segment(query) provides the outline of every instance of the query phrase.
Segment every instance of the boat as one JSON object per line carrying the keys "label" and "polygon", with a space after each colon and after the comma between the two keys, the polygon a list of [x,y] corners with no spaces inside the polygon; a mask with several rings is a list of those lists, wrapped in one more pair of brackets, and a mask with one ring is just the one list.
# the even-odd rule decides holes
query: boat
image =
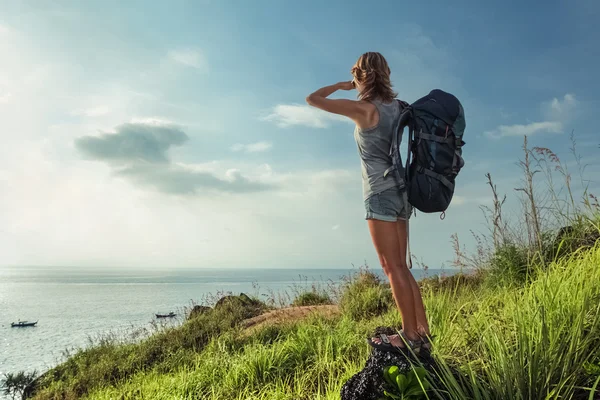
{"label": "boat", "polygon": [[172,318],[176,316],[177,315],[173,312],[171,312],[167,314],[155,314],[156,316],[156,318]]}
{"label": "boat", "polygon": [[16,323],[15,322],[11,323],[11,327],[34,327],[39,322],[37,321],[33,322],[25,321],[20,321]]}

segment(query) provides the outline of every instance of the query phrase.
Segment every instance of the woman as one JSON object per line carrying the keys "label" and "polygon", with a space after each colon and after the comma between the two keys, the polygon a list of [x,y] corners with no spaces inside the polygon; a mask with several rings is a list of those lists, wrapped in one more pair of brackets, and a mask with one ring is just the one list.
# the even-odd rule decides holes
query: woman
{"label": "woman", "polygon": [[[395,98],[397,94],[393,92],[390,79],[390,70],[386,60],[380,53],[368,52],[361,56],[351,70],[353,80],[324,87],[309,95],[306,99],[308,104],[328,112],[343,115],[354,121],[356,125],[354,135],[361,159],[364,199],[369,230],[382,267],[389,280],[394,298],[402,317],[403,328],[398,335],[379,335],[368,340],[373,347],[388,350],[404,350],[407,346],[417,354],[422,346],[428,347],[429,329],[419,288],[407,265],[406,257],[407,245],[407,232],[406,225],[411,213],[410,205],[403,200],[404,184],[395,174],[383,174],[393,164],[389,154],[392,138],[399,120],[401,106]],[[330,95],[338,90],[353,90],[358,90],[358,101],[343,99],[328,99]]]}

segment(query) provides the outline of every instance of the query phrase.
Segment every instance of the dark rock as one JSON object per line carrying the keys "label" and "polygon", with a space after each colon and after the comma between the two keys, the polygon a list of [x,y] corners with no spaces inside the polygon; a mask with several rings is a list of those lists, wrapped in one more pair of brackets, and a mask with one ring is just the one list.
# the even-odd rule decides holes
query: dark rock
{"label": "dark rock", "polygon": [[211,307],[199,305],[195,305],[189,314],[188,319],[191,319],[203,314],[211,310],[212,310]]}
{"label": "dark rock", "polygon": [[[414,356],[408,353],[405,355],[395,352],[390,352],[373,349],[363,369],[348,380],[341,389],[341,400],[377,400],[383,398],[386,385],[383,375],[384,367],[395,365],[400,369],[401,373],[405,374],[411,370],[411,362],[425,368],[429,373],[428,379],[431,383],[435,383],[435,370],[437,366],[436,362],[426,350],[422,350],[417,360]],[[391,335],[396,333],[395,329],[388,327],[378,327],[373,336],[383,333]]]}
{"label": "dark rock", "polygon": [[215,307],[216,308],[222,306],[227,303],[232,303],[236,304],[238,303],[244,305],[250,305],[255,303],[256,301],[252,299],[244,293],[240,293],[240,295],[239,296],[231,295],[227,295],[222,297],[216,302]]}
{"label": "dark rock", "polygon": [[239,296],[231,295],[227,295],[218,300],[214,307],[215,311],[220,309],[236,311],[240,313],[242,319],[252,318],[253,317],[259,315],[267,308],[265,304],[259,300],[253,299],[241,292]]}
{"label": "dark rock", "polygon": [[592,248],[600,238],[600,234],[597,229],[593,228],[573,226],[569,225],[560,228],[557,232],[555,236],[551,241],[549,248],[547,250],[547,257],[550,259],[557,257],[567,256],[583,248]]}

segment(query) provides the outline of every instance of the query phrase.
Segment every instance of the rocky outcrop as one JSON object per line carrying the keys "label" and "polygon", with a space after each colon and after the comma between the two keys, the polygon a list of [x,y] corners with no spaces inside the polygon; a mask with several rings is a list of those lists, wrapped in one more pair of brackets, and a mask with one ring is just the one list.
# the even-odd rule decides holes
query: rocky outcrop
{"label": "rocky outcrop", "polygon": [[265,304],[259,300],[250,298],[246,293],[241,293],[237,296],[233,295],[228,295],[224,296],[217,301],[214,307],[214,310],[224,309],[227,310],[231,310],[241,314],[241,319],[248,319],[262,314],[267,308]]}
{"label": "rocky outcrop", "polygon": [[[418,363],[429,372],[428,381],[435,381],[435,373],[433,373],[437,366],[435,361],[431,356],[428,351],[423,350],[419,356],[418,361],[411,355],[405,355],[395,352],[389,352],[373,349],[363,369],[348,380],[341,389],[341,400],[378,400],[385,397],[383,391],[387,387],[383,372],[385,367],[392,366],[397,366],[402,374],[407,374],[412,368],[412,363]],[[391,335],[396,332],[393,328],[387,327],[380,327],[375,330],[375,335],[382,333]]]}
{"label": "rocky outcrop", "polygon": [[559,229],[549,245],[547,258],[551,260],[556,257],[568,256],[580,249],[585,249],[593,247],[600,238],[600,232],[591,224],[588,226],[564,226]]}
{"label": "rocky outcrop", "polygon": [[230,302],[244,304],[244,305],[253,304],[257,302],[258,301],[254,300],[244,293],[239,293],[241,294],[237,296],[235,295],[226,295],[222,297],[216,302],[215,307],[216,308],[224,305]]}
{"label": "rocky outcrop", "polygon": [[212,310],[211,307],[200,305],[195,305],[190,312],[188,317],[188,321],[190,319],[196,318],[196,317]]}

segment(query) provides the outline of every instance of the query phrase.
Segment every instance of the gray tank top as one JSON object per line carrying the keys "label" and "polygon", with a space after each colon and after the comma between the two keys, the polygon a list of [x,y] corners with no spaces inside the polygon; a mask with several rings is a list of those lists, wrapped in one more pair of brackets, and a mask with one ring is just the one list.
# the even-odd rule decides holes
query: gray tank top
{"label": "gray tank top", "polygon": [[390,153],[393,135],[397,128],[400,115],[400,106],[395,99],[390,103],[383,103],[379,101],[371,102],[376,106],[379,113],[379,122],[376,126],[364,130],[356,126],[354,134],[361,160],[363,189],[363,195],[365,200],[374,195],[396,186],[401,186],[403,183],[394,172],[384,176],[386,170],[393,165]]}

